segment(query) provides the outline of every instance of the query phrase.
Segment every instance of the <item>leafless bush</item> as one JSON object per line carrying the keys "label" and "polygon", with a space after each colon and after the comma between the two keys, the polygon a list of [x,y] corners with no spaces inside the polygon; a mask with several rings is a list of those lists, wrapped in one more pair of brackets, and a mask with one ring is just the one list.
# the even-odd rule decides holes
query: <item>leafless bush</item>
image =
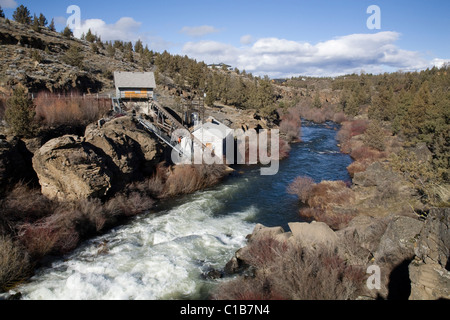
{"label": "leafless bush", "polygon": [[[260,244],[252,244],[253,248],[261,248],[253,252],[256,256],[256,260],[247,260],[256,263],[256,271],[253,277],[247,277],[241,276],[230,282],[227,282],[220,286],[214,297],[220,299],[238,300],[253,299],[324,300],[346,300],[355,298],[364,285],[365,272],[361,267],[349,265],[337,254],[326,248],[307,249],[295,244],[282,244],[274,245],[271,241],[266,249],[267,239],[262,239]],[[261,272],[260,267],[264,268],[265,272]],[[267,260],[263,261],[266,256]]]}
{"label": "leafless bush", "polygon": [[354,194],[352,190],[342,181],[324,181],[320,183],[315,185],[314,184],[311,194],[310,198],[308,200],[308,204],[310,207],[321,208],[325,209],[331,206],[348,204],[350,202],[354,199]]}
{"label": "leafless bush", "polygon": [[11,238],[0,235],[0,292],[6,290],[10,287],[16,282],[21,280],[25,278],[29,275],[31,269],[30,266],[29,259],[25,251],[21,248],[19,244],[15,243]]}
{"label": "leafless bush", "polygon": [[312,221],[322,222],[327,224],[331,228],[334,230],[339,230],[345,228],[353,219],[356,215],[354,213],[342,212],[336,212],[332,209],[328,209],[326,210],[321,208],[311,207],[313,208],[304,208],[300,210],[300,216],[305,219]]}
{"label": "leafless bush", "polygon": [[98,120],[104,114],[110,110],[110,103],[103,100],[92,97],[84,97],[78,94],[72,94],[69,96],[59,96],[55,94],[45,93],[40,93],[34,101],[36,108],[36,117],[48,126],[55,126],[67,124],[73,125],[86,124]]}
{"label": "leafless bush", "polygon": [[226,174],[226,167],[222,165],[177,165],[173,170],[166,180],[164,191],[164,197],[169,197],[183,194],[187,194],[210,187],[218,183]]}
{"label": "leafless bush", "polygon": [[299,177],[295,179],[293,183],[289,185],[288,189],[288,193],[293,195],[297,195],[300,201],[304,203],[306,203],[311,196],[313,188],[315,184],[313,179],[309,177]]}
{"label": "leafless bush", "polygon": [[281,116],[280,133],[285,136],[288,142],[296,142],[300,141],[301,133],[301,116],[298,108],[290,108]]}
{"label": "leafless bush", "polygon": [[348,265],[341,257],[325,248],[311,251],[297,246],[293,246],[283,257],[277,261],[276,271],[273,275],[273,287],[284,296],[293,300],[347,300],[353,298],[364,284],[364,271],[357,267]]}

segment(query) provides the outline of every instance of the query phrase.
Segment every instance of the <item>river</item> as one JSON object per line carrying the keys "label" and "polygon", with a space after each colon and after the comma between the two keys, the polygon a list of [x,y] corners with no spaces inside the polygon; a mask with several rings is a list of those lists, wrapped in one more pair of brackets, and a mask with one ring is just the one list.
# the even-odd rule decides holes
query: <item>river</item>
{"label": "river", "polygon": [[12,293],[21,292],[23,299],[37,300],[41,299],[88,300],[118,299],[122,300],[191,299],[206,299],[219,281],[203,277],[211,270],[221,270],[237,250],[246,245],[246,236],[251,233],[258,222],[268,226],[282,226],[286,231],[288,222],[302,221],[298,215],[298,202],[295,196],[289,195],[286,191],[289,184],[300,175],[310,176],[317,182],[324,180],[350,180],[346,168],[351,162],[350,157],[340,153],[336,141],[337,125],[330,123],[320,125],[304,122],[302,130],[302,142],[292,146],[290,157],[280,163],[280,172],[274,176],[261,176],[258,167],[237,167],[238,172],[219,186],[160,204],[149,213],[136,218],[126,225],[114,229],[102,236],[87,241],[71,254],[52,262],[50,266],[39,269],[29,282],[16,288]]}

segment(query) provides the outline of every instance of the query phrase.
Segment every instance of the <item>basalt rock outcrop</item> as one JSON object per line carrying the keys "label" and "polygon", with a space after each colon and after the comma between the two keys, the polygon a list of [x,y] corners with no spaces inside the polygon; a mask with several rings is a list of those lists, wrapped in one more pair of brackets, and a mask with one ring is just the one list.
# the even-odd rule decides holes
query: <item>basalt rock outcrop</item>
{"label": "basalt rock outcrop", "polygon": [[60,200],[74,200],[93,197],[104,197],[112,186],[112,172],[109,170],[105,160],[97,154],[89,144],[85,143],[83,138],[76,136],[66,135],[49,141],[36,152],[33,158],[33,166],[38,176],[41,187],[42,193],[49,198],[56,198]]}
{"label": "basalt rock outcrop", "polygon": [[353,219],[349,226],[338,231],[334,231],[325,224],[316,222],[310,223],[293,223],[289,224],[291,231],[286,232],[280,227],[269,228],[262,225],[257,225],[252,234],[248,236],[248,246],[240,249],[225,267],[225,272],[229,274],[242,273],[252,268],[251,263],[246,258],[253,242],[264,239],[271,238],[288,246],[292,244],[315,251],[319,254],[325,248],[334,252],[350,266],[367,268],[371,266],[379,266],[380,272],[380,289],[370,289],[363,285],[363,290],[360,294],[360,299],[408,299],[417,300],[450,299],[450,274],[449,270],[450,260],[450,209],[444,209],[432,209],[425,223],[418,218],[395,215],[379,218],[361,215]]}
{"label": "basalt rock outcrop", "polygon": [[145,175],[149,174],[162,159],[163,149],[156,139],[145,131],[140,129],[131,117],[122,117],[103,124],[91,124],[86,130],[85,137],[69,135],[50,140],[36,152],[33,158],[33,167],[37,174],[44,195],[50,198],[57,198],[61,200],[71,200],[89,198],[102,198],[110,193],[118,191],[127,184]]}
{"label": "basalt rock outcrop", "polygon": [[414,251],[416,256],[409,266],[409,274],[411,281],[411,291],[410,300],[450,299],[450,208],[443,208],[441,209],[433,209],[431,210],[417,241],[414,247]]}
{"label": "basalt rock outcrop", "polygon": [[108,166],[113,173],[115,181],[115,186],[120,188],[125,184],[151,173],[156,165],[162,161],[163,148],[156,137],[152,137],[149,133],[140,128],[136,121],[129,117],[122,117],[108,122],[100,126],[97,124],[93,124],[87,127],[85,134],[85,141],[95,148],[96,152],[106,160]]}

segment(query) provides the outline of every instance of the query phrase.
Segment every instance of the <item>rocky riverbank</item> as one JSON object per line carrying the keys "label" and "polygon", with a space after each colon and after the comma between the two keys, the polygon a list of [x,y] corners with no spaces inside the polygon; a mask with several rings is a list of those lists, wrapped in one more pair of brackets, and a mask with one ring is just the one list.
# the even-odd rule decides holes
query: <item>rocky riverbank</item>
{"label": "rocky riverbank", "polygon": [[[217,292],[217,299],[252,298],[277,299],[343,299],[408,299],[419,300],[450,299],[449,270],[450,235],[448,207],[435,205],[448,203],[448,193],[440,192],[434,204],[424,200],[423,191],[411,179],[410,175],[394,169],[398,160],[397,155],[407,151],[394,137],[379,137],[388,141],[384,153],[364,146],[365,130],[358,131],[355,127],[368,124],[360,120],[345,123],[338,135],[341,139],[341,150],[350,154],[355,161],[347,168],[352,177],[351,187],[340,181],[323,181],[317,184],[305,176],[294,182],[290,189],[303,202],[299,210],[302,217],[311,223],[291,223],[287,232],[280,227],[268,228],[259,224],[248,238],[248,245],[237,252],[225,268],[228,274],[245,274],[224,285]],[[409,165],[419,168],[430,161],[431,153],[423,144],[407,150],[411,153]],[[348,131],[357,133],[343,138]],[[243,288],[239,292],[232,288]]]}
{"label": "rocky riverbank", "polygon": [[[264,282],[267,292],[261,292],[269,298],[282,294],[282,298],[294,298],[309,299],[314,293],[314,285],[323,287],[336,294],[328,296],[327,292],[320,293],[322,298],[335,299],[403,299],[426,300],[450,298],[449,272],[448,268],[450,243],[449,219],[450,209],[432,209],[425,221],[409,217],[395,215],[381,219],[362,215],[354,218],[348,227],[335,232],[324,223],[317,222],[307,223],[293,223],[289,225],[290,231],[286,232],[281,227],[271,228],[258,225],[248,239],[249,245],[239,250],[226,267],[226,271],[231,274],[251,269],[252,276],[236,280],[243,282]],[[280,261],[286,265],[299,251],[303,257],[298,261],[304,261],[305,257],[311,258],[321,261],[326,255],[325,264],[316,267],[324,269],[330,268],[342,270],[343,279],[328,283],[322,283],[328,279],[315,277],[320,273],[305,275],[296,275],[294,270],[283,269],[293,277],[280,283],[279,274]],[[367,287],[366,282],[371,274],[369,266],[377,266],[380,271],[380,288]],[[289,292],[283,292],[286,287],[290,287]],[[241,294],[252,295],[244,290]],[[352,278],[349,274],[351,269],[354,274]],[[241,288],[250,288],[245,283]],[[263,264],[262,259],[268,259]]]}

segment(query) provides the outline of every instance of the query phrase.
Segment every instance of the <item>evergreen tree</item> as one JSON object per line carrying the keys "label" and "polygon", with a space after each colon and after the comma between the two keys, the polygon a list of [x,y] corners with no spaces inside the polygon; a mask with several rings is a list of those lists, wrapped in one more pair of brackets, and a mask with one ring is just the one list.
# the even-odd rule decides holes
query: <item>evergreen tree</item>
{"label": "evergreen tree", "polygon": [[32,20],[30,13],[30,12],[26,6],[22,5],[18,7],[13,14],[13,18],[16,22],[24,24],[31,24]]}
{"label": "evergreen tree", "polygon": [[50,23],[49,28],[50,30],[55,32],[56,30],[54,19],[52,18],[51,22]]}
{"label": "evergreen tree", "polygon": [[73,33],[71,29],[70,29],[67,25],[63,31],[62,30],[62,35],[67,39],[71,39],[73,37]]}
{"label": "evergreen tree", "polygon": [[134,50],[135,52],[141,54],[144,52],[144,49],[142,41],[140,39],[135,43]]}
{"label": "evergreen tree", "polygon": [[0,7],[0,18],[5,18],[5,15],[3,10],[1,6]]}
{"label": "evergreen tree", "polygon": [[317,109],[318,109],[322,108],[322,104],[320,98],[319,93],[317,92],[314,98],[312,106]]}
{"label": "evergreen tree", "polygon": [[40,25],[38,17],[35,14],[34,16],[32,25],[32,29],[36,32],[40,32]]}
{"label": "evergreen tree", "polygon": [[115,57],[116,50],[112,44],[111,42],[108,42],[106,46],[107,56],[112,58]]}
{"label": "evergreen tree", "polygon": [[5,114],[5,119],[11,128],[12,132],[17,136],[30,137],[34,135],[36,130],[36,126],[34,121],[35,115],[35,108],[32,101],[28,96],[28,95],[23,87],[20,87],[13,91],[13,95],[7,102],[7,108]]}
{"label": "evergreen tree", "polygon": [[96,39],[95,35],[92,34],[91,30],[90,28],[85,36],[85,40],[89,42],[93,43]]}
{"label": "evergreen tree", "polygon": [[68,51],[65,54],[62,59],[66,64],[74,66],[80,68],[83,66],[83,62],[85,57],[83,51],[81,47],[77,45],[72,45]]}
{"label": "evergreen tree", "polygon": [[41,13],[40,12],[39,21],[39,26],[42,27],[46,27],[48,23],[48,22],[45,16]]}

